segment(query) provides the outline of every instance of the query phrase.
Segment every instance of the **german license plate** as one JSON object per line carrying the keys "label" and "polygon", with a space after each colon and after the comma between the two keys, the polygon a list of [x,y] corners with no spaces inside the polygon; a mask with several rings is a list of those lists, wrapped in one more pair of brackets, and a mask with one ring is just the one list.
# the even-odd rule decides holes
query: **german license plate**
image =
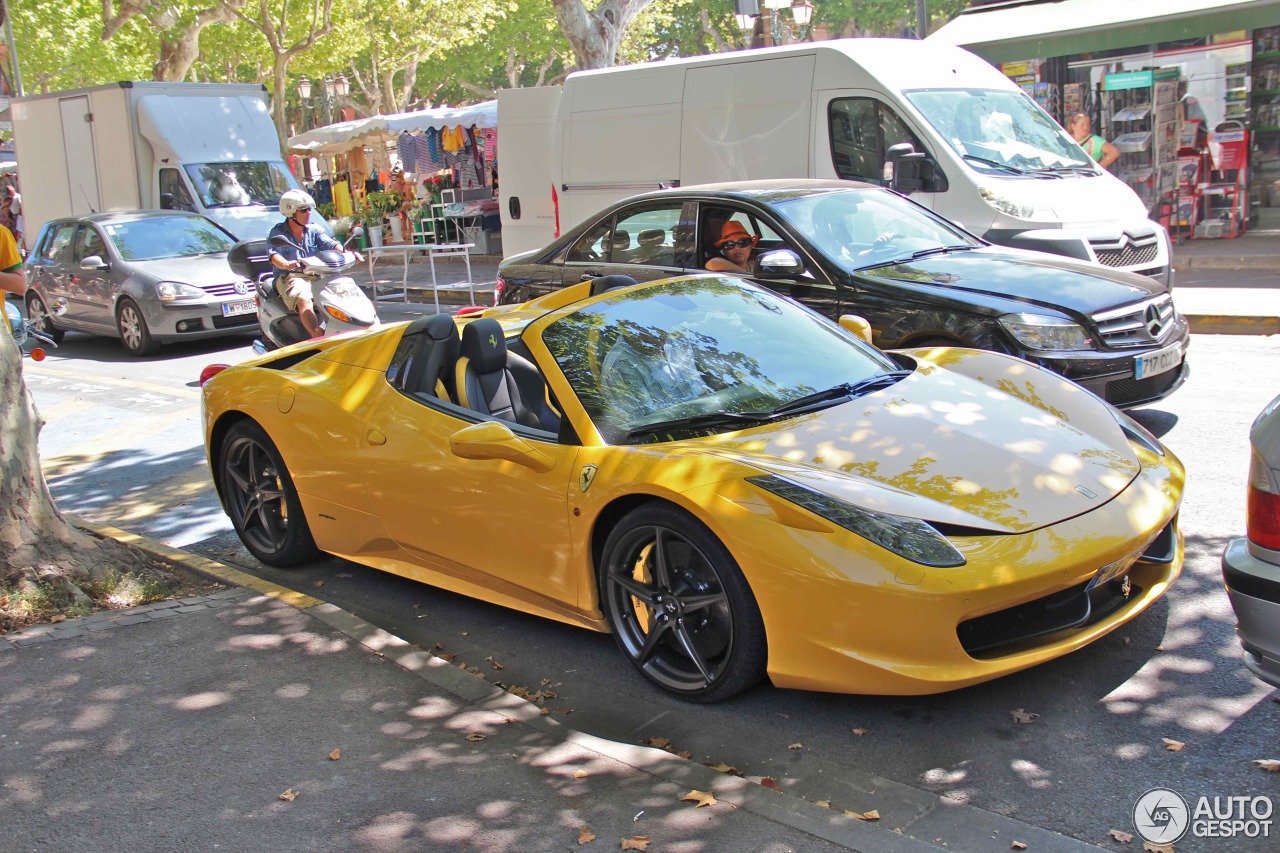
{"label": "german license plate", "polygon": [[255,312],[257,309],[256,299],[246,299],[223,303],[222,308],[224,316],[235,316]]}
{"label": "german license plate", "polygon": [[1182,362],[1182,343],[1175,343],[1159,350],[1135,358],[1135,379],[1142,379],[1161,374],[1177,367]]}

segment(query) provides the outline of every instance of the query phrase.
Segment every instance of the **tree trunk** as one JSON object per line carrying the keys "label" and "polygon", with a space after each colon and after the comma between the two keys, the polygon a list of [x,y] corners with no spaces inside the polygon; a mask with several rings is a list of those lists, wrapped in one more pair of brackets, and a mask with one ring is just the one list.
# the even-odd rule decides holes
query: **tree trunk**
{"label": "tree trunk", "polygon": [[618,47],[627,29],[637,14],[654,0],[603,0],[594,10],[588,11],[582,0],[552,0],[560,28],[573,50],[578,70],[610,67],[615,64]]}

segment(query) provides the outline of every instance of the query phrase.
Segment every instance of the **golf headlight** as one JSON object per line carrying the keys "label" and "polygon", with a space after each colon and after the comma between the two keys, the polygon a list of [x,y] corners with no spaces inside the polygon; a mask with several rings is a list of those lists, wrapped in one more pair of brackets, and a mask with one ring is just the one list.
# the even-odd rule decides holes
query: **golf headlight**
{"label": "golf headlight", "polygon": [[1163,456],[1165,451],[1163,447],[1155,436],[1145,427],[1130,416],[1111,406],[1111,413],[1129,441],[1137,444],[1157,455]]}
{"label": "golf headlight", "polygon": [[923,520],[876,511],[857,506],[774,475],[746,478],[749,482],[852,532],[899,556],[920,564],[933,567],[957,567],[965,564],[965,558],[942,534]]}
{"label": "golf headlight", "polygon": [[1000,325],[1025,347],[1036,350],[1057,351],[1084,350],[1091,349],[1088,337],[1084,329],[1074,322],[1063,318],[1031,313],[1020,313],[1000,316]]}
{"label": "golf headlight", "polygon": [[1058,217],[1053,209],[1030,198],[1021,198],[1003,188],[998,189],[988,185],[980,185],[978,189],[981,198],[998,211],[1018,219],[1042,221],[1056,221]]}
{"label": "golf headlight", "polygon": [[155,291],[159,299],[163,301],[172,301],[182,299],[204,299],[207,294],[199,288],[182,282],[160,281],[155,286]]}

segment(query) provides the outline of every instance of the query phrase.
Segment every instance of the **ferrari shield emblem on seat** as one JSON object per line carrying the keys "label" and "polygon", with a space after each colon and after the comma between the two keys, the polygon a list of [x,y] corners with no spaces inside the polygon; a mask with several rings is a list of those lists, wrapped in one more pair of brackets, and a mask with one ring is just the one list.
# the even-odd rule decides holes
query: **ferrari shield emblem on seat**
{"label": "ferrari shield emblem on seat", "polygon": [[591,485],[598,470],[596,465],[588,464],[583,467],[580,473],[579,480],[579,484],[581,491],[585,493]]}

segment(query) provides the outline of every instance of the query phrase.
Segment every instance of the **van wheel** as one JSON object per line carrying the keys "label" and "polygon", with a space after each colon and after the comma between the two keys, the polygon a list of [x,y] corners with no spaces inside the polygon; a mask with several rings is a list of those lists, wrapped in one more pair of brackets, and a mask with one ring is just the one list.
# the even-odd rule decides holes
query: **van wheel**
{"label": "van wheel", "polygon": [[28,290],[25,300],[28,319],[39,322],[41,331],[49,336],[55,344],[61,343],[65,335],[65,331],[55,327],[49,311],[43,299],[33,290]]}
{"label": "van wheel", "polygon": [[150,334],[141,310],[132,299],[123,299],[117,310],[117,326],[123,345],[130,354],[139,357],[153,354],[159,350],[159,345]]}

